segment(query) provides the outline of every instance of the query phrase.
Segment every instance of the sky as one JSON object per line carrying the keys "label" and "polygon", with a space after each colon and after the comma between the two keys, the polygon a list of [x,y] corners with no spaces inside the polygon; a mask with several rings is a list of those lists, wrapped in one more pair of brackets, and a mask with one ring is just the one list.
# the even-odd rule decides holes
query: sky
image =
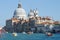
{"label": "sky", "polygon": [[[38,15],[42,17],[44,17],[49,16],[53,18],[53,20],[57,20],[60,21],[60,0],[20,0],[20,1],[22,5],[22,6],[25,10],[27,15],[29,13],[30,9],[36,9],[37,8],[39,12]],[[2,26],[2,27],[6,25],[6,20],[11,19],[13,16],[14,12],[18,5],[19,1],[19,0],[0,0],[0,26]]]}

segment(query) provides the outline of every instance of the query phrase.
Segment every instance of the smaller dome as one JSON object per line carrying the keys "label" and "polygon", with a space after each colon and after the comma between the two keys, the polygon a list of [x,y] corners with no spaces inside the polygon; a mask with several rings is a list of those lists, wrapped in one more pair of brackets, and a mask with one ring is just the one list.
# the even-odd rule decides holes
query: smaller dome
{"label": "smaller dome", "polygon": [[31,16],[34,16],[34,13],[32,12],[31,11],[29,15]]}
{"label": "smaller dome", "polygon": [[30,18],[34,17],[34,14],[32,9],[30,9],[30,13],[27,15],[29,15],[29,19]]}

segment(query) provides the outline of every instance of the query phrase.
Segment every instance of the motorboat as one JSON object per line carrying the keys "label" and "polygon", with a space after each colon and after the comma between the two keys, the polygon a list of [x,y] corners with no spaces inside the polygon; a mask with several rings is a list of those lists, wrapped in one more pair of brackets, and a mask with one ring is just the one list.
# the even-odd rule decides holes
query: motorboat
{"label": "motorboat", "polygon": [[46,32],[47,37],[48,36],[52,36],[53,34],[50,32]]}
{"label": "motorboat", "polygon": [[21,32],[24,34],[26,34],[26,32]]}
{"label": "motorboat", "polygon": [[12,32],[13,36],[17,36],[17,33],[14,32],[13,34]]}

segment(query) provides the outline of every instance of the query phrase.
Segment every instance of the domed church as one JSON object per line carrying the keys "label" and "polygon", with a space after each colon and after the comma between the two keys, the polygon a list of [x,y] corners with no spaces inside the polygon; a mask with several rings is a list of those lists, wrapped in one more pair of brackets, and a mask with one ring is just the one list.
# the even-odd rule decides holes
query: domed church
{"label": "domed church", "polygon": [[[28,17],[26,13],[26,12],[22,6],[21,3],[18,3],[18,5],[17,9],[15,9],[13,16],[11,19],[6,20],[6,26],[4,28],[6,31],[11,33],[12,32],[19,32],[17,33],[26,32],[32,32],[37,33],[35,32],[41,33],[39,32],[44,32],[48,29],[44,29],[48,27],[47,26],[47,25],[51,25],[60,24],[59,22],[56,22],[49,17],[48,16],[46,17],[41,17],[37,14],[39,13],[37,9],[37,8],[33,10],[31,9],[28,15]],[[50,27],[50,26],[47,28],[51,28],[52,30],[53,26],[51,27]],[[50,29],[47,30],[50,31]]]}

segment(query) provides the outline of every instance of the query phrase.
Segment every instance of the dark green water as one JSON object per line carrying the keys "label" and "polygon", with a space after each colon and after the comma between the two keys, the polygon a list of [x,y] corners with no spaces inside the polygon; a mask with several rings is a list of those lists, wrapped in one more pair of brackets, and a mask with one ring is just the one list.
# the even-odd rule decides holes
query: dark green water
{"label": "dark green water", "polygon": [[0,40],[60,40],[60,34],[53,34],[53,36],[47,36],[44,34],[24,34],[18,33],[18,36],[14,36],[10,33],[6,33],[8,34],[2,34],[2,37],[1,35]]}

